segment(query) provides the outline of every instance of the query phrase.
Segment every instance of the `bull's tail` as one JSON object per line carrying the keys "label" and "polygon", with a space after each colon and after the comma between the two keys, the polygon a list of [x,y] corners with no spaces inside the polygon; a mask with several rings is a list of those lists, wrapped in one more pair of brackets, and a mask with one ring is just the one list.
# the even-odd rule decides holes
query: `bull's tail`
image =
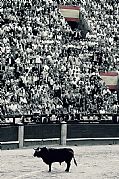
{"label": "bull's tail", "polygon": [[76,160],[74,156],[74,150],[73,152],[72,148],[70,152],[72,153],[72,158],[74,159],[74,163],[77,167],[77,163]]}
{"label": "bull's tail", "polygon": [[77,167],[77,163],[75,158],[73,156],[74,162],[74,163]]}

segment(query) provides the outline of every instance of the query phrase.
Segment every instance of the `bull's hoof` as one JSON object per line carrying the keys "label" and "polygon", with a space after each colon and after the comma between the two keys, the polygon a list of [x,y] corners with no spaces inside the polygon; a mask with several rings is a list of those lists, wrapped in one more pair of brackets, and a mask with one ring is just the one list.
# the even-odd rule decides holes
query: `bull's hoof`
{"label": "bull's hoof", "polygon": [[70,171],[66,169],[65,172],[69,172]]}

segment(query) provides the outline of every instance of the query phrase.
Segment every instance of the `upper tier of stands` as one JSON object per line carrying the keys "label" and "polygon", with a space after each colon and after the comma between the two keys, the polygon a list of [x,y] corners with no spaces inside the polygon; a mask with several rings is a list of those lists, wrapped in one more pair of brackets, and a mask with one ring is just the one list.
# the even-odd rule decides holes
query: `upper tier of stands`
{"label": "upper tier of stands", "polygon": [[[94,112],[100,112],[100,110],[107,112],[114,112],[114,105],[117,101],[117,91],[111,92],[101,79],[99,73],[107,71],[119,71],[119,53],[118,49],[119,43],[119,35],[118,0],[85,0],[73,1],[63,0],[59,1],[51,0],[27,0],[23,1],[19,0],[5,0],[0,2],[0,114],[19,114],[46,113],[46,114],[60,112],[85,112],[89,113]],[[91,29],[91,32],[88,32],[85,39],[83,39],[80,32],[76,28],[73,32],[59,11],[58,4],[73,5],[80,5],[80,10]]]}

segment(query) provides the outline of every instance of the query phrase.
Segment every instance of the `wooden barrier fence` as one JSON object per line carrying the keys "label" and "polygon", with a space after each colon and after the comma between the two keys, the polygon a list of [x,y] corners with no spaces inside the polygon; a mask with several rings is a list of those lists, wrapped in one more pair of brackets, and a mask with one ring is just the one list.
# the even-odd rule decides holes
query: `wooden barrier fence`
{"label": "wooden barrier fence", "polygon": [[119,124],[70,124],[63,122],[59,124],[34,124],[26,125],[6,126],[1,126],[0,129],[0,148],[3,149],[21,148],[30,146],[43,145],[55,144],[59,145],[68,145],[72,144],[75,145],[79,145],[83,143],[88,144],[89,142],[100,141],[107,141],[108,145],[111,141],[111,144],[117,143],[118,140],[119,142]]}

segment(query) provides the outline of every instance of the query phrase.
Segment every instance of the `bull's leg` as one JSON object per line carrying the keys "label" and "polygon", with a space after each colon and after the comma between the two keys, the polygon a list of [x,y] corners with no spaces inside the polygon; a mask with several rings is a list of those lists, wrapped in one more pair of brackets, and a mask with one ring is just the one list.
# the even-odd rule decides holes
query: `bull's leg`
{"label": "bull's leg", "polygon": [[70,166],[71,165],[70,162],[65,162],[67,163],[67,167],[65,171],[68,172],[69,172]]}
{"label": "bull's leg", "polygon": [[51,162],[49,165],[49,172],[51,172]]}

